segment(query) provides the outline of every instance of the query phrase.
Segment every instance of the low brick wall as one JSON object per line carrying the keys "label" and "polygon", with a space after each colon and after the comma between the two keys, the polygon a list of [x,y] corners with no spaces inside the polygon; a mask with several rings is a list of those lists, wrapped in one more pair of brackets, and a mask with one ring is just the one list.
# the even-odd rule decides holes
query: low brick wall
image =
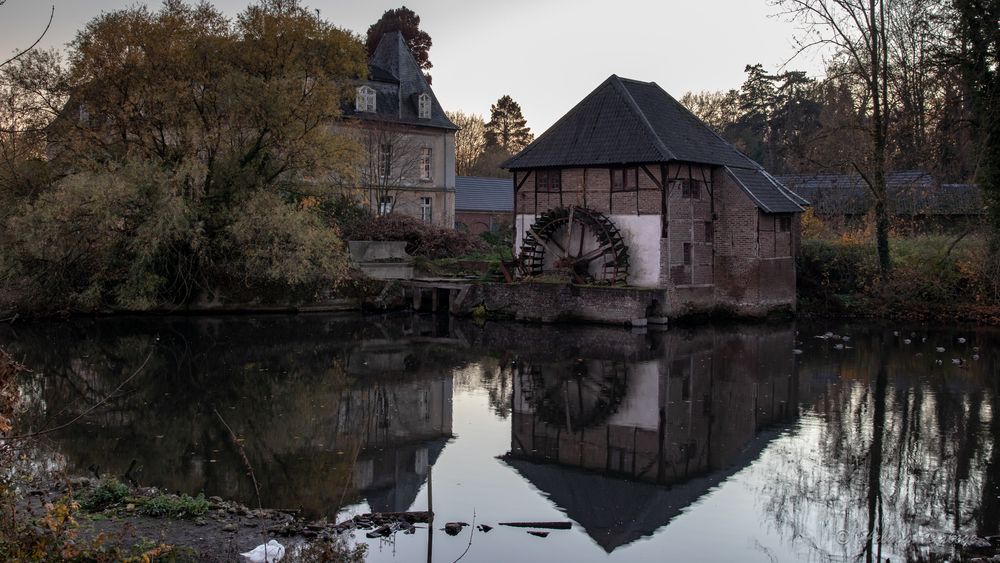
{"label": "low brick wall", "polygon": [[481,305],[491,314],[525,321],[546,322],[585,322],[624,325],[644,325],[650,317],[660,317],[665,298],[663,290],[647,289],[580,286],[565,284],[532,283],[501,284],[473,284],[458,294],[450,309],[455,314],[468,315]]}

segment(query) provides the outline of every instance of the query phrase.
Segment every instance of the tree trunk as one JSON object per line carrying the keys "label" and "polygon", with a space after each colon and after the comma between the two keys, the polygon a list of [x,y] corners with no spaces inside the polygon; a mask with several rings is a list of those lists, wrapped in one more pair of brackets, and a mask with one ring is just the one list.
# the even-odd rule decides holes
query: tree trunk
{"label": "tree trunk", "polygon": [[885,42],[885,33],[884,0],[869,0],[869,7],[871,27],[869,31],[871,70],[870,82],[873,110],[873,141],[872,164],[874,169],[872,187],[875,198],[876,244],[880,271],[885,275],[891,268],[889,236],[888,198],[885,173],[888,113],[887,86],[887,50]]}

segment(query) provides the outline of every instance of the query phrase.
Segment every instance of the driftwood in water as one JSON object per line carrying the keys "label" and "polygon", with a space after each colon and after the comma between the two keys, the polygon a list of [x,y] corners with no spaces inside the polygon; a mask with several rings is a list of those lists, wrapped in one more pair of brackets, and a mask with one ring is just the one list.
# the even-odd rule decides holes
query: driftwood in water
{"label": "driftwood in water", "polygon": [[555,529],[558,530],[566,530],[571,529],[571,522],[566,521],[562,522],[501,522],[500,525],[515,527],[528,528]]}

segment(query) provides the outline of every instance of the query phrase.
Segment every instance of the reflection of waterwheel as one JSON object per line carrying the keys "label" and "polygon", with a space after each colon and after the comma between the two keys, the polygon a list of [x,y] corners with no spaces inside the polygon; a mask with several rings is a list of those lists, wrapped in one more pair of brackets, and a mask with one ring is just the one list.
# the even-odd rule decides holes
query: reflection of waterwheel
{"label": "reflection of waterwheel", "polygon": [[625,365],[620,362],[589,360],[575,360],[571,364],[535,366],[519,364],[520,390],[540,420],[555,427],[565,428],[571,431],[578,431],[602,424],[617,411],[626,394],[627,382]]}
{"label": "reflection of waterwheel", "polygon": [[629,253],[620,231],[609,218],[600,213],[586,208],[575,207],[551,209],[540,216],[524,235],[519,254],[522,272],[529,276],[538,276],[547,271],[567,272],[578,283],[593,281],[615,285],[627,283],[629,264]]}

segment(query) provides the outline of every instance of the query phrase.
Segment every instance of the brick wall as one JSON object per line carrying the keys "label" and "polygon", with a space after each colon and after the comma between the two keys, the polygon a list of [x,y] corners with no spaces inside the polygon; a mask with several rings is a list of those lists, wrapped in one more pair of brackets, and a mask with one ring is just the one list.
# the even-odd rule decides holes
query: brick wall
{"label": "brick wall", "polygon": [[656,183],[661,178],[661,170],[659,164],[650,164],[643,168],[637,166],[638,190],[611,192],[611,171],[607,168],[569,168],[561,170],[561,180],[562,190],[558,192],[536,192],[536,177],[533,171],[518,171],[515,186],[522,185],[517,192],[516,213],[537,215],[551,208],[576,205],[586,207],[608,215],[634,214],[639,215],[657,215],[661,213],[662,206],[660,189]]}
{"label": "brick wall", "polygon": [[795,256],[798,246],[799,217],[793,216],[790,232],[780,232],[778,216],[761,212],[742,188],[721,168],[714,174],[720,189],[716,199],[717,229],[715,240],[716,262],[716,301],[749,313],[759,312],[777,306],[795,306]]}
{"label": "brick wall", "polygon": [[471,234],[477,235],[490,231],[492,225],[510,225],[513,219],[513,214],[509,213],[477,211],[456,211],[456,218],[455,216],[456,227],[460,224],[468,228]]}

